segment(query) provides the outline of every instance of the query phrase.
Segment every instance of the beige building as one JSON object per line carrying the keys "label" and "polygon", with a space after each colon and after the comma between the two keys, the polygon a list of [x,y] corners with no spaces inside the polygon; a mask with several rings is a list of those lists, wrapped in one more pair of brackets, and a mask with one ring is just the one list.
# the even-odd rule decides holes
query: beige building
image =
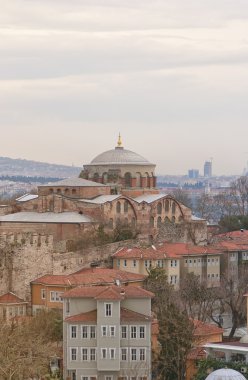
{"label": "beige building", "polygon": [[111,286],[79,287],[64,293],[64,307],[63,311],[64,317],[64,378],[74,380],[115,380],[120,379],[147,380],[151,378],[151,328],[152,324],[151,301],[153,294],[141,288],[132,286],[124,287],[111,285]]}
{"label": "beige building", "polygon": [[222,252],[216,249],[211,248],[207,246],[198,246],[182,243],[163,243],[144,248],[137,247],[133,248],[122,248],[112,255],[113,261],[113,267],[131,272],[143,274],[148,274],[150,268],[158,267],[165,269],[169,282],[177,287],[181,279],[183,279],[186,273],[193,273],[203,281],[206,281],[208,286],[219,286],[220,278],[220,257]]}
{"label": "beige building", "polygon": [[27,315],[27,305],[28,303],[11,292],[8,292],[0,297],[0,318],[3,320],[8,322],[16,318],[23,317]]}

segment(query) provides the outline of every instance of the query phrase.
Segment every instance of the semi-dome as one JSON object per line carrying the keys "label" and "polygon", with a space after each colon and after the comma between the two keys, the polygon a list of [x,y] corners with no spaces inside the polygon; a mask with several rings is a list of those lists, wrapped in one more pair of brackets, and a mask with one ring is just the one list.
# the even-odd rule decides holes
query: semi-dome
{"label": "semi-dome", "polygon": [[97,156],[91,161],[90,165],[126,165],[124,164],[131,165],[153,165],[146,159],[140,155],[132,151],[123,148],[120,136],[117,145],[114,149],[106,151],[102,153]]}
{"label": "semi-dome", "polygon": [[209,374],[205,380],[246,380],[246,379],[242,374],[235,370],[228,368],[222,368],[224,369],[219,369]]}

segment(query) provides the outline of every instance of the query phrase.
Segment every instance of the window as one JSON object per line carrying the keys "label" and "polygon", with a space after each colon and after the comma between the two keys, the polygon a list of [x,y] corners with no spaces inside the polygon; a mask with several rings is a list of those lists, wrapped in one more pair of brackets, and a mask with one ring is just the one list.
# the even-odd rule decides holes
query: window
{"label": "window", "polygon": [[139,360],[141,361],[145,361],[145,349],[144,348],[140,348],[139,353]]}
{"label": "window", "polygon": [[63,301],[61,299],[61,297],[63,293],[62,292],[58,292],[52,291],[50,293],[50,301],[55,302],[59,302]]}
{"label": "window", "polygon": [[77,348],[72,348],[71,347],[70,352],[71,361],[76,361],[77,359]]}
{"label": "window", "polygon": [[121,203],[118,201],[116,205],[116,212],[119,213],[121,212]]}
{"label": "window", "polygon": [[124,212],[127,213],[128,211],[128,205],[129,207],[128,201],[125,201],[124,204]]}
{"label": "window", "polygon": [[121,361],[127,361],[127,348],[121,348]]}
{"label": "window", "polygon": [[127,337],[127,326],[121,326],[121,337],[122,339],[126,339]]}
{"label": "window", "polygon": [[131,337],[132,339],[136,339],[137,337],[137,330],[136,326],[131,326]]}
{"label": "window", "polygon": [[46,299],[46,289],[41,289],[41,299]]}
{"label": "window", "polygon": [[115,335],[116,327],[114,326],[109,326],[109,329],[110,337],[114,337]]}
{"label": "window", "polygon": [[90,326],[90,337],[91,339],[95,339],[96,337],[96,326]]}
{"label": "window", "polygon": [[88,349],[86,348],[82,348],[82,361],[87,361],[88,359]]}
{"label": "window", "polygon": [[163,266],[163,260],[157,260],[157,266],[158,268],[162,268]]}
{"label": "window", "polygon": [[171,267],[177,267],[177,260],[171,260]]}
{"label": "window", "polygon": [[177,275],[171,275],[170,278],[170,284],[176,284],[177,282]]}
{"label": "window", "polygon": [[110,358],[111,360],[115,359],[115,348],[110,348],[109,351]]}
{"label": "window", "polygon": [[102,326],[102,336],[107,336],[107,326]]}
{"label": "window", "polygon": [[107,359],[107,349],[106,348],[102,348],[101,351],[101,359]]}
{"label": "window", "polygon": [[86,326],[82,326],[82,339],[87,339],[88,337],[88,327]]}
{"label": "window", "polygon": [[95,348],[91,348],[90,351],[90,361],[96,361],[96,349]]}
{"label": "window", "polygon": [[127,261],[128,260],[124,259],[124,267],[127,267]]}
{"label": "window", "polygon": [[70,311],[70,303],[69,299],[66,299],[66,304],[65,309],[66,307],[66,313],[68,314]]}
{"label": "window", "polygon": [[132,361],[136,361],[137,359],[137,349],[135,348],[131,348],[131,359]]}
{"label": "window", "polygon": [[157,205],[157,213],[160,214],[162,213],[162,205],[163,204],[159,203]]}
{"label": "window", "polygon": [[139,329],[139,337],[140,339],[144,339],[145,337],[145,326],[140,326]]}
{"label": "window", "polygon": [[133,267],[136,267],[137,265],[137,261],[135,260],[133,260]]}
{"label": "window", "polygon": [[70,332],[71,332],[70,336],[73,340],[73,338],[77,338],[77,326],[70,326]]}
{"label": "window", "polygon": [[105,303],[105,316],[107,317],[111,317],[112,315],[112,304],[110,303]]}
{"label": "window", "polygon": [[144,264],[147,269],[148,266],[148,259],[147,261],[146,259]]}
{"label": "window", "polygon": [[105,380],[113,380],[113,376],[105,376]]}
{"label": "window", "polygon": [[117,259],[117,266],[120,267],[120,259]]}

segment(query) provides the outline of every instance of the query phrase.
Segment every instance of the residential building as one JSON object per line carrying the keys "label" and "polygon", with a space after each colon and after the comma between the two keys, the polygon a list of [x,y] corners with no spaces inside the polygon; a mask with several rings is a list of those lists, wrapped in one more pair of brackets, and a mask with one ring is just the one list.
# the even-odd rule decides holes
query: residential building
{"label": "residential building", "polygon": [[64,292],[69,290],[78,286],[90,286],[118,284],[125,286],[129,285],[136,286],[142,286],[146,276],[142,275],[114,269],[93,267],[89,268],[84,268],[74,273],[67,275],[45,275],[34,280],[30,283],[31,289],[31,296],[32,312],[33,314],[42,309],[61,309],[62,311],[63,305],[62,296]]}
{"label": "residential building", "polygon": [[78,287],[63,294],[64,304],[63,310],[64,322],[64,378],[75,380],[91,380],[95,379],[102,380],[133,379],[142,380],[151,378],[151,327],[152,323],[151,302],[153,294],[139,287],[128,286],[124,287],[113,285],[109,286]]}
{"label": "residential building", "polygon": [[222,253],[220,250],[212,248],[208,246],[198,246],[182,243],[167,243],[165,242],[145,248],[138,247],[132,248],[122,248],[112,255],[113,259],[113,267],[117,269],[124,270],[135,273],[148,274],[150,268],[158,267],[163,268],[166,272],[169,282],[177,287],[181,279],[183,279],[187,273],[193,273],[203,281],[206,281],[208,286],[219,286],[220,278],[220,257]]}
{"label": "residential building", "polygon": [[12,292],[7,293],[0,296],[0,318],[3,320],[8,322],[13,319],[17,317],[23,317],[27,315],[27,302],[20,298]]}

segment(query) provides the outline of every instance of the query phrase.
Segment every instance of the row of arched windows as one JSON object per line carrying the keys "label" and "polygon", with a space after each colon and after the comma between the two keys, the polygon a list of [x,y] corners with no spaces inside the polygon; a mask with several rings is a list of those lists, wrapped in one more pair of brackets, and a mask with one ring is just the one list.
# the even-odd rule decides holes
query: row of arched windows
{"label": "row of arched windows", "polygon": [[63,189],[59,188],[55,189],[54,188],[50,188],[49,191],[50,194],[55,194],[55,193],[59,194],[70,195],[75,195],[77,194],[77,190],[75,189],[68,189],[70,188]]}
{"label": "row of arched windows", "polygon": [[[170,208],[170,202],[171,201],[167,200],[164,202],[164,206],[165,212],[168,212]],[[158,214],[162,214],[162,212],[163,206],[161,202],[160,201],[157,205],[157,212]],[[171,206],[172,215],[173,214],[175,214],[176,208],[176,204],[174,201]]]}
{"label": "row of arched windows", "polygon": [[[168,223],[172,223],[170,222],[174,223],[176,222],[176,220],[175,215],[174,217],[173,215],[171,219],[167,217],[164,218],[164,222],[160,216],[156,218],[152,216],[151,218],[150,216],[150,227],[155,227],[155,221],[157,226],[158,227],[162,226],[163,222],[164,224]],[[178,221],[181,221],[183,218],[181,215],[178,219]]]}
{"label": "row of arched windows", "polygon": [[[136,226],[136,218],[134,217],[132,217],[130,221],[128,218],[121,219],[119,218],[116,219],[116,226],[121,225],[125,226],[129,226],[129,225],[133,228],[137,227]],[[110,218],[109,220],[108,227],[112,229],[114,228],[114,222],[113,218]]]}
{"label": "row of arched windows", "polygon": [[[132,186],[139,187],[154,187],[153,175],[151,176],[147,173],[143,176],[142,177],[141,173],[136,173],[136,177],[133,177],[137,180],[132,185],[132,175],[129,171],[124,174],[124,186],[127,187],[134,187]],[[101,177],[98,173],[94,173],[92,180],[96,182],[101,182],[104,184],[110,183],[114,183],[118,182],[119,178],[118,174],[114,173],[110,173],[104,172]]]}

